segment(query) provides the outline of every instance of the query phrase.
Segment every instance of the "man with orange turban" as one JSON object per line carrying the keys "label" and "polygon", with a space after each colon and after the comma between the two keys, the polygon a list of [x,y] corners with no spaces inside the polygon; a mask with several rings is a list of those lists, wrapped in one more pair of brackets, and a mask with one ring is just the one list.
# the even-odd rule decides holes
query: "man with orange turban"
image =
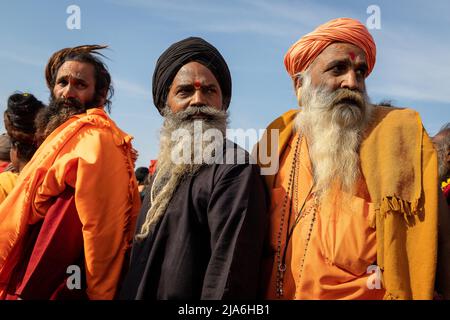
{"label": "man with orange turban", "polygon": [[264,296],[269,299],[430,299],[437,293],[450,298],[449,266],[450,248],[450,225],[439,195],[436,153],[417,112],[410,109],[394,108],[371,104],[366,92],[365,79],[373,70],[376,59],[376,46],[372,37],[364,25],[355,19],[339,18],[326,23],[297,41],[286,53],[284,61],[287,70],[292,79],[301,110],[288,111],[269,125],[268,130],[256,149],[260,153],[272,144],[270,130],[278,130],[278,152],[279,171],[266,179],[271,196],[269,237],[264,267]]}
{"label": "man with orange turban", "polygon": [[103,109],[109,108],[112,91],[110,74],[99,57],[104,46],[90,45],[63,49],[53,54],[46,68],[46,78],[51,97],[49,106],[38,113],[36,124],[36,143],[41,145],[20,174],[16,186],[0,206],[0,299],[67,299],[71,298],[114,299],[128,252],[131,246],[135,222],[140,203],[134,171],[135,154],[131,145],[131,136],[120,130]]}

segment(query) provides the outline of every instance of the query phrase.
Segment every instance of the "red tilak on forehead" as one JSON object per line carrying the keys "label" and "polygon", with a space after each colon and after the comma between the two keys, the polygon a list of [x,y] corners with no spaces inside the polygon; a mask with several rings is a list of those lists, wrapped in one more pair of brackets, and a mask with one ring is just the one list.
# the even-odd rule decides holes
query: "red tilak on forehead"
{"label": "red tilak on forehead", "polygon": [[349,55],[352,61],[356,60],[355,59],[355,55],[356,56],[354,52],[349,52]]}
{"label": "red tilak on forehead", "polygon": [[201,84],[200,81],[196,80],[195,79],[194,84],[195,89],[200,89],[201,88]]}

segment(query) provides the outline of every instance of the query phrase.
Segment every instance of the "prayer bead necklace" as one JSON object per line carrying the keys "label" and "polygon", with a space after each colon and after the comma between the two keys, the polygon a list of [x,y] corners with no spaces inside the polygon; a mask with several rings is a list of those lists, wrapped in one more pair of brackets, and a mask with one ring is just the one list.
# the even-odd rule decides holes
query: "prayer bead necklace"
{"label": "prayer bead necklace", "polygon": [[[294,200],[294,194],[298,192],[298,182],[297,184],[300,164],[300,154],[299,150],[303,135],[299,133],[296,143],[289,178],[287,189],[283,202],[282,210],[280,220],[280,225],[277,237],[277,250],[276,254],[277,262],[276,289],[276,293],[278,298],[282,297],[284,293],[284,274],[286,270],[286,261],[285,263],[287,249],[290,239],[296,226],[302,217],[307,216],[312,210],[313,214],[306,241],[305,248],[300,267],[300,278],[302,273],[308,246],[311,236],[314,223],[316,216],[318,204],[318,200],[314,193],[312,195],[314,198],[314,202],[307,212],[304,209],[306,202],[311,194],[314,185],[310,189],[300,209],[296,215],[294,224],[289,231],[290,219],[293,205],[296,201],[289,205],[289,211],[287,225],[286,240],[282,256],[281,240],[284,226],[286,207],[290,196],[290,198]],[[294,210],[298,209],[297,205]],[[297,195],[295,195],[295,199],[297,199]]]}

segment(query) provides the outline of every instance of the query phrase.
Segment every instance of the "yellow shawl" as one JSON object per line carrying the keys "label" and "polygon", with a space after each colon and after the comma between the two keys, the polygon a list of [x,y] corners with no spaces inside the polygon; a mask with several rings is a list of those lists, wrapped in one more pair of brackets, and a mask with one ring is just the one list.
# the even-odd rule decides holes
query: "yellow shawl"
{"label": "yellow shawl", "polygon": [[[434,291],[437,257],[438,233],[438,191],[437,158],[432,143],[423,128],[419,114],[412,110],[377,106],[374,112],[374,120],[366,132],[360,151],[362,172],[376,210],[376,221],[371,222],[377,231],[377,263],[383,272],[383,283],[386,290],[385,299],[432,299]],[[271,123],[266,130],[279,129],[279,134],[277,152],[279,160],[293,132],[293,122],[299,110],[290,110]],[[255,150],[272,154],[270,136],[267,130]],[[270,191],[273,186],[275,175],[267,175],[266,180]],[[271,164],[261,164],[262,167],[267,167]]]}

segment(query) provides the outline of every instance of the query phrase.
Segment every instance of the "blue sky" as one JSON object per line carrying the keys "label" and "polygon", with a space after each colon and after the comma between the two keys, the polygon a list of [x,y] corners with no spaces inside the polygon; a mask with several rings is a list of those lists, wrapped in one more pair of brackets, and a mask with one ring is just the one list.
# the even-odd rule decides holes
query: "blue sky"
{"label": "blue sky", "polygon": [[[216,1],[194,0],[175,1],[163,0],[115,0],[79,1],[50,0],[30,1],[1,1],[0,11],[0,109],[4,111],[8,96],[17,90],[31,92],[44,102],[48,102],[49,92],[44,81],[44,69],[47,61],[53,52],[61,48],[83,44],[107,44],[112,48],[104,53],[110,58],[106,62],[112,75],[115,91],[111,116],[121,128],[135,137],[134,145],[141,155],[136,165],[145,166],[157,155],[159,130],[162,120],[152,102],[151,79],[157,57],[171,44],[188,36],[201,36],[219,49],[229,64],[233,79],[233,94],[230,110],[231,119],[230,128],[261,129],[286,110],[297,107],[291,83],[283,64],[283,56],[291,44],[320,24],[337,17],[353,17],[365,23],[369,17],[366,9],[371,5],[378,5],[381,13],[381,29],[372,29],[378,52],[374,71],[366,81],[369,95],[373,102],[389,99],[397,106],[413,108],[418,111],[429,134],[434,135],[443,124],[450,120],[450,1],[366,1],[242,0]],[[69,30],[65,23],[70,15],[66,11],[71,4],[81,8],[81,30]]]}

